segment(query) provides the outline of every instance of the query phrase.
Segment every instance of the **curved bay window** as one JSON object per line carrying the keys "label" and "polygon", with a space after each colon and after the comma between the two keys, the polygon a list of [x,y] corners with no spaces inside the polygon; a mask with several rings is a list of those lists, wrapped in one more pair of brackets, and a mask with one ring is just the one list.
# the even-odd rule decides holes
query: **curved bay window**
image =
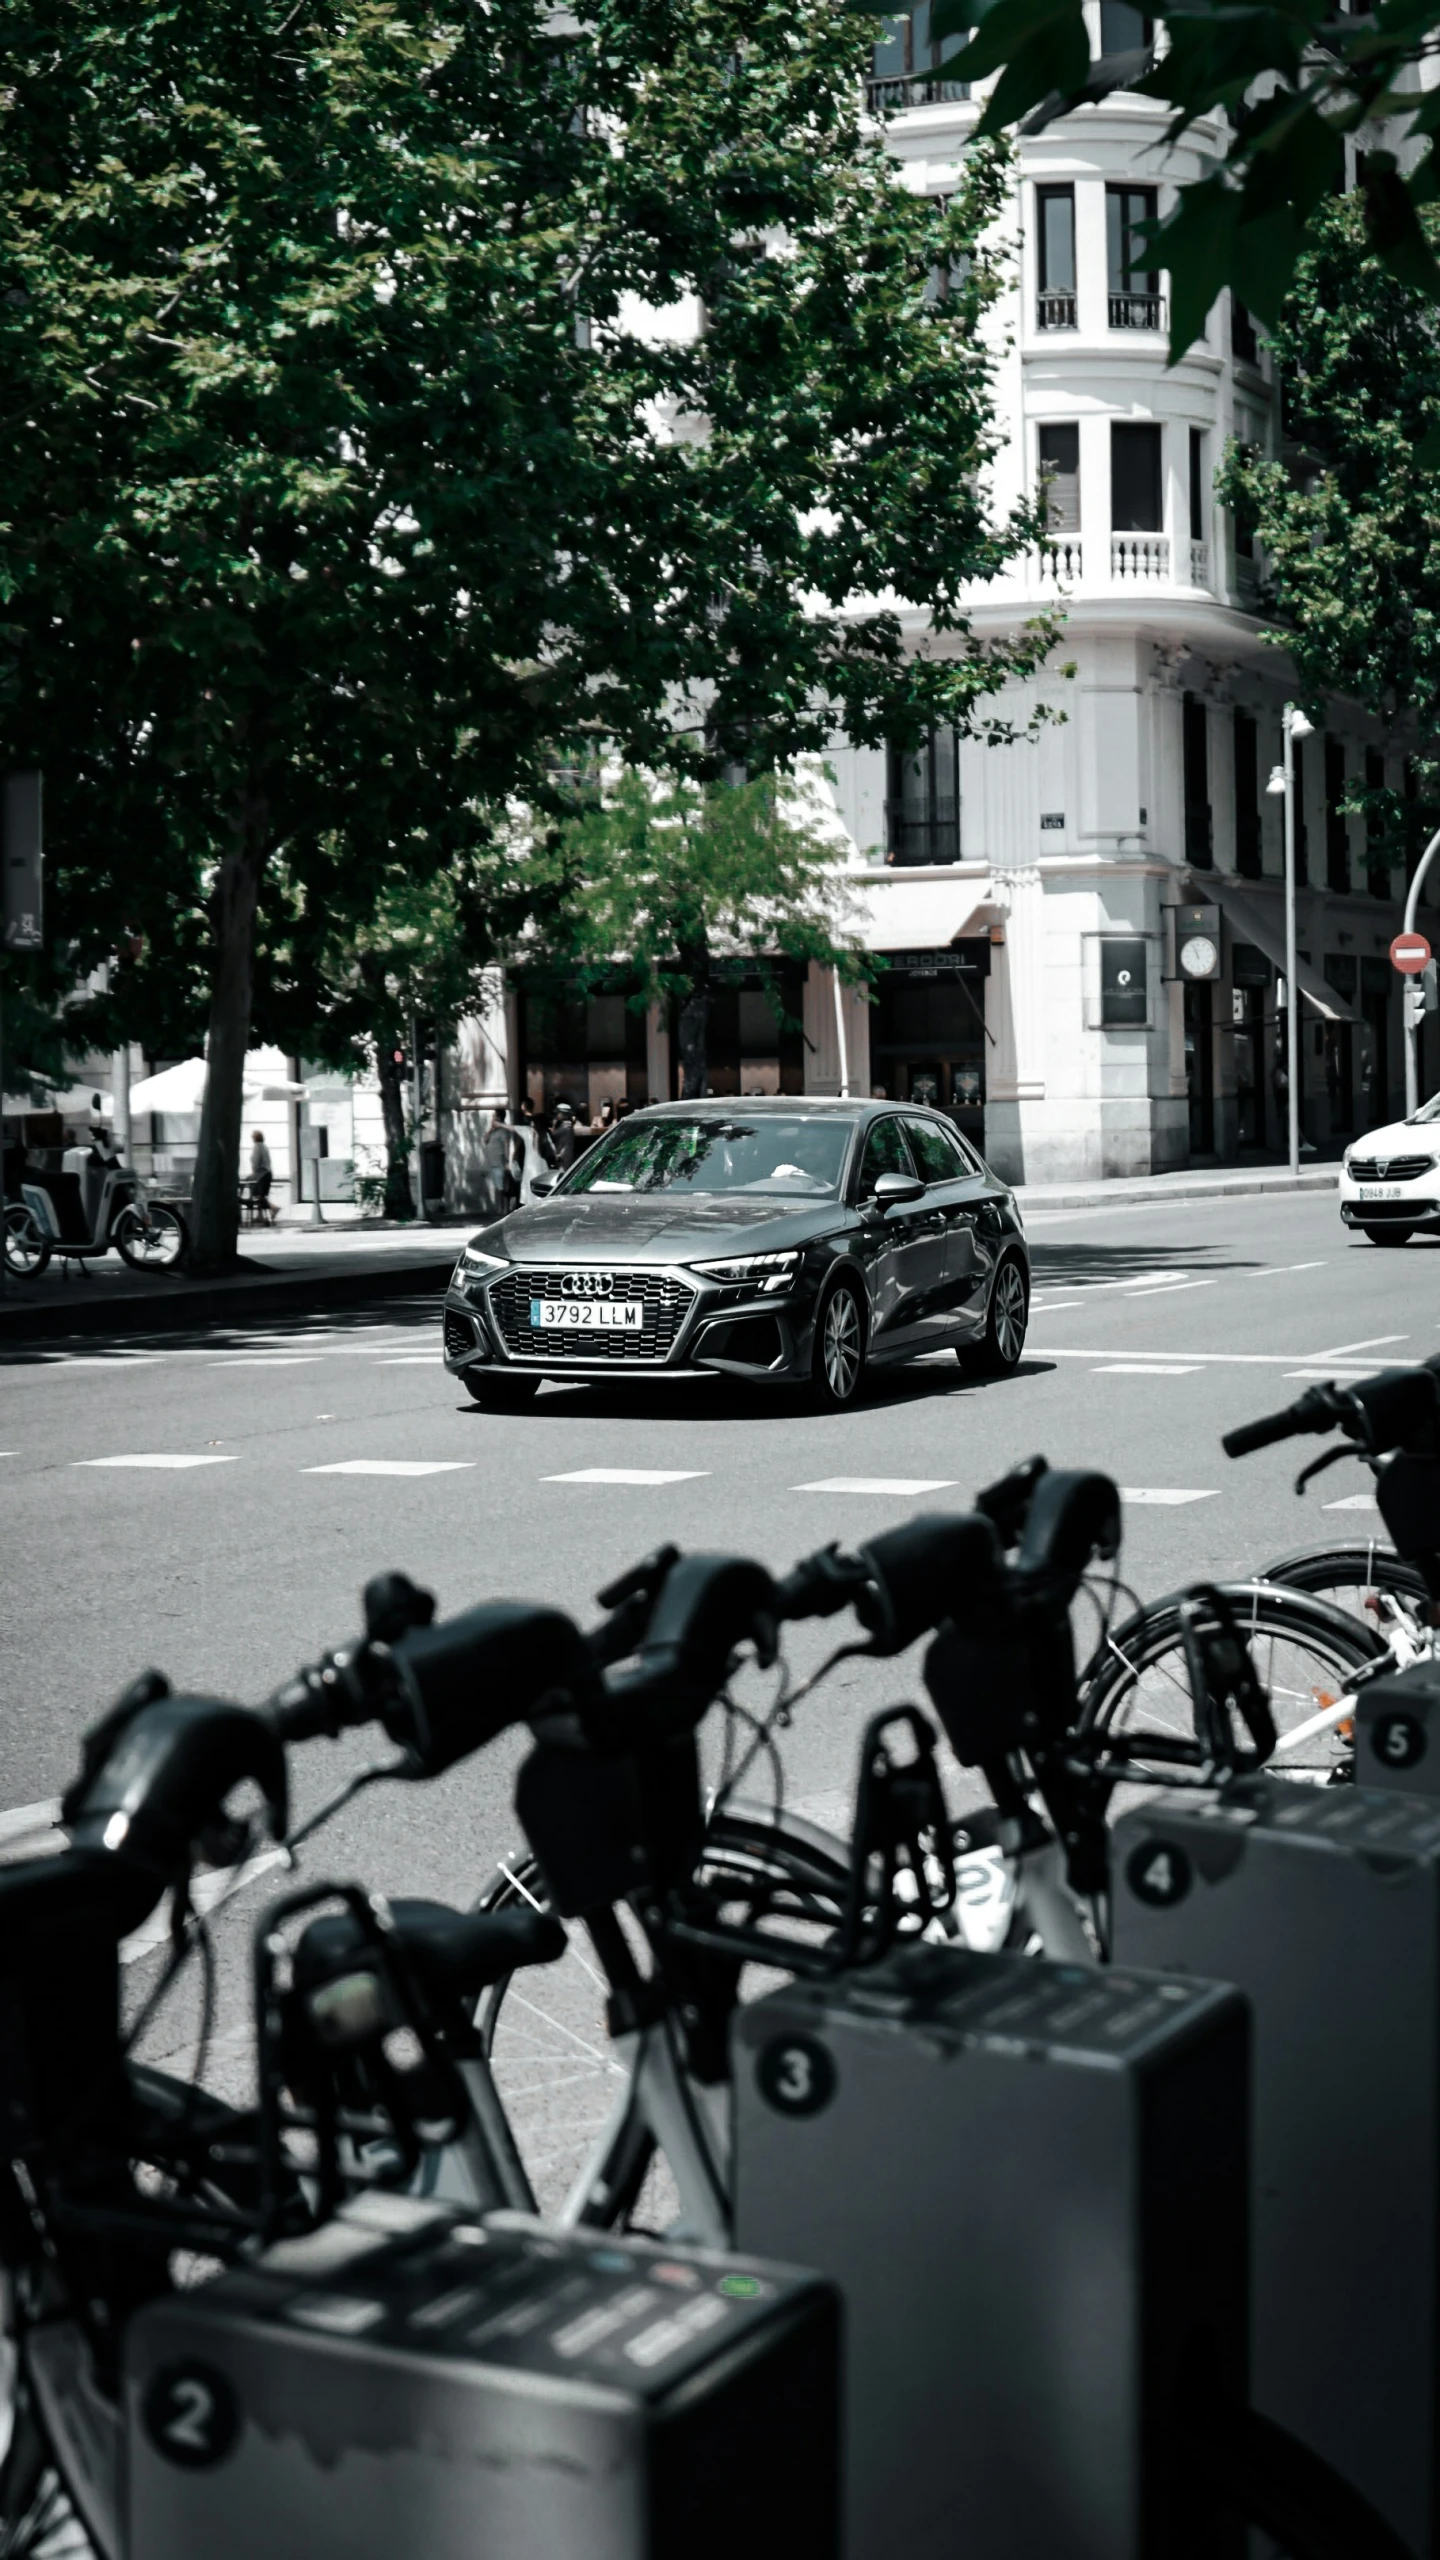
{"label": "curved bay window", "polygon": [[886,808],[886,863],[899,867],[955,863],[961,858],[958,744],[953,728],[945,727],[932,731],[916,750],[889,749]]}
{"label": "curved bay window", "polygon": [[969,83],[942,77],[942,66],[969,41],[964,34],[953,34],[936,43],[930,34],[931,0],[918,0],[918,5],[908,12],[882,17],[882,36],[873,51],[871,75],[866,84],[867,105],[872,113],[881,114],[925,103],[962,102],[969,98]]}

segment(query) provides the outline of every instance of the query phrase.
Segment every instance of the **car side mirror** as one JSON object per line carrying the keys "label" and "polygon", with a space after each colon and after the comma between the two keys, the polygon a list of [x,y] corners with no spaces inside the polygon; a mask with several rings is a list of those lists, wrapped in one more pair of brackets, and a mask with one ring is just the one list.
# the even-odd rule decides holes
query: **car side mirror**
{"label": "car side mirror", "polygon": [[538,1174],[532,1177],[530,1188],[532,1198],[544,1197],[553,1192],[556,1186],[556,1178],[551,1174]]}
{"label": "car side mirror", "polygon": [[882,1212],[892,1207],[911,1203],[923,1197],[926,1185],[917,1177],[896,1171],[885,1171],[878,1176],[871,1196]]}

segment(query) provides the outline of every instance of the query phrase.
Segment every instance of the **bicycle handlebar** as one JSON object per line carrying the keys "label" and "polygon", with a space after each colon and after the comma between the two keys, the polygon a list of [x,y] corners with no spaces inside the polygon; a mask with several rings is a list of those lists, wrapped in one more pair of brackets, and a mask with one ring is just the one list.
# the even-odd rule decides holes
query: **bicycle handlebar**
{"label": "bicycle handlebar", "polygon": [[1408,1369],[1390,1368],[1358,1380],[1317,1384],[1288,1407],[1223,1435],[1222,1446],[1229,1456],[1238,1457],[1293,1436],[1343,1431],[1366,1456],[1379,1457],[1398,1450],[1414,1455],[1434,1455],[1440,1447],[1440,1380],[1432,1360]]}
{"label": "bicycle handlebar", "polygon": [[1311,1387],[1291,1405],[1275,1413],[1240,1426],[1222,1435],[1221,1446],[1229,1457],[1238,1458],[1291,1437],[1322,1433],[1347,1426],[1349,1419],[1339,1408],[1336,1389],[1329,1385]]}

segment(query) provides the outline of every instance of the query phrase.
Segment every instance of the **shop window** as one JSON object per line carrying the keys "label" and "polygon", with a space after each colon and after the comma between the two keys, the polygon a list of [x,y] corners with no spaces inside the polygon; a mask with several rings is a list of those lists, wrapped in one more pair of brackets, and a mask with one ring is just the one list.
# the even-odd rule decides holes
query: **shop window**
{"label": "shop window", "polygon": [[897,1101],[917,1103],[941,1110],[983,1151],[986,1053],[985,984],[990,956],[989,942],[977,939],[951,951],[895,955],[879,979],[872,1016],[870,1054],[876,1087]]}
{"label": "shop window", "polygon": [[[1373,805],[1367,809],[1365,821],[1367,884],[1371,896],[1387,900],[1390,893],[1389,861],[1386,846],[1386,824],[1383,812]],[[1368,747],[1365,753],[1365,781],[1367,792],[1379,792],[1385,788],[1385,766],[1383,752]]]}
{"label": "shop window", "polygon": [[961,855],[958,744],[952,727],[933,730],[917,750],[890,749],[886,817],[886,860],[894,866],[910,866],[955,863]]}
{"label": "shop window", "polygon": [[1188,983],[1183,990],[1184,1033],[1190,1153],[1192,1157],[1212,1155],[1214,1151],[1214,1052],[1212,990],[1211,983]]}
{"label": "shop window", "polygon": [[1038,430],[1040,480],[1046,507],[1048,524],[1052,533],[1074,533],[1080,531],[1080,464],[1078,423],[1042,425]]}
{"label": "shop window", "polygon": [[1161,457],[1161,427],[1157,424],[1113,421],[1111,427],[1111,523],[1113,532],[1163,531],[1163,499]]}
{"label": "shop window", "polygon": [[1182,705],[1185,857],[1192,866],[1206,869],[1213,868],[1212,818],[1208,782],[1208,712],[1204,700],[1186,693]]}
{"label": "shop window", "polygon": [[1336,893],[1346,894],[1350,888],[1349,823],[1341,807],[1346,785],[1345,749],[1342,741],[1327,737],[1324,742],[1324,762],[1327,888]]}
{"label": "shop window", "polygon": [[707,1077],[711,1093],[722,1095],[798,1094],[804,1089],[804,1046],[801,1019],[803,996],[801,978],[792,965],[784,966],[775,985],[752,976],[718,984],[712,992],[707,1028]]}
{"label": "shop window", "polygon": [[1073,329],[1076,325],[1075,197],[1073,185],[1036,187],[1038,270],[1037,326],[1042,329]]}
{"label": "shop window", "polygon": [[[1331,1136],[1353,1134],[1355,1127],[1354,1065],[1353,1024],[1348,1022],[1327,1022],[1324,1026],[1324,1061]],[[1358,971],[1355,956],[1348,954],[1327,954],[1322,965],[1325,979],[1350,1010],[1355,1010],[1358,993]]]}
{"label": "shop window", "polygon": [[1237,708],[1233,716],[1235,831],[1235,868],[1242,877],[1260,878],[1262,871],[1262,846],[1258,732],[1255,716]]}
{"label": "shop window", "polygon": [[1257,946],[1236,941],[1231,947],[1232,1010],[1237,1128],[1237,1138],[1240,1148],[1262,1148],[1266,1145],[1268,1073],[1274,1026],[1270,962]]}
{"label": "shop window", "polygon": [[1305,816],[1304,761],[1302,740],[1294,738],[1291,742],[1294,814],[1294,857],[1296,886],[1306,886],[1309,880],[1308,835]]}

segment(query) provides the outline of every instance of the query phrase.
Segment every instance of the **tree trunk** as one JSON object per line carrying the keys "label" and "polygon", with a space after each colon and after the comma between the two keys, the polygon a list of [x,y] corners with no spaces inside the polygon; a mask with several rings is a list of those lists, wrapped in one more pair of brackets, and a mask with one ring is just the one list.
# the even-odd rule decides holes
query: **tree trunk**
{"label": "tree trunk", "polygon": [[395,1060],[395,1040],[389,1033],[383,1032],[376,1035],[376,1052],[387,1159],[386,1169],[385,1216],[409,1220],[415,1215],[410,1177],[404,1094],[400,1071]]}
{"label": "tree trunk", "polygon": [[709,944],[703,930],[680,943],[678,954],[680,968],[689,986],[679,1008],[678,1023],[682,1093],[686,1101],[702,1097],[708,1089],[707,1036],[711,994]]}
{"label": "tree trunk", "polygon": [[249,795],[231,847],[222,859],[211,900],[214,960],[207,1046],[208,1065],[192,1201],[191,1268],[203,1274],[224,1272],[235,1265],[239,1215],[239,1180],[244,1069],[251,1026],[255,927],[259,885],[266,857],[266,813],[262,799]]}

